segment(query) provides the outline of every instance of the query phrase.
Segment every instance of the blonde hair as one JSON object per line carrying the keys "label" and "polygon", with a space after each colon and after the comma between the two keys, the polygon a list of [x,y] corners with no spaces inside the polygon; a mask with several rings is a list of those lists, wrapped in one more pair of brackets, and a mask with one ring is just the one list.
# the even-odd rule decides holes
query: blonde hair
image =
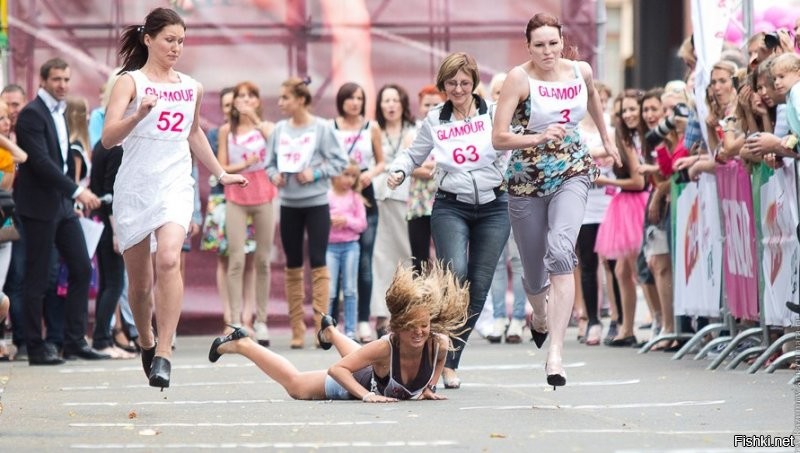
{"label": "blonde hair", "polygon": [[467,319],[467,308],[469,301],[469,283],[461,283],[451,271],[444,269],[441,263],[436,262],[419,274],[410,267],[398,266],[386,295],[386,304],[391,316],[390,329],[395,332],[413,327],[416,323],[419,310],[424,309],[430,313],[430,327],[431,333],[442,334],[454,339],[462,332]]}
{"label": "blonde hair", "polygon": [[101,105],[103,108],[107,107],[113,87],[119,77],[119,72],[121,71],[121,67],[117,67],[112,70],[103,86],[103,91],[101,95]]}
{"label": "blonde hair", "polygon": [[492,99],[496,101],[493,97],[494,93],[500,91],[505,80],[508,75],[504,72],[499,72],[493,76],[490,82],[489,87],[489,95]]}
{"label": "blonde hair", "polygon": [[68,97],[66,100],[66,106],[65,115],[68,129],[70,134],[69,139],[70,143],[77,141],[79,142],[87,154],[91,152],[89,141],[87,114],[87,102],[85,98],[81,97]]}
{"label": "blonde hair", "polygon": [[793,53],[785,53],[775,57],[770,70],[774,77],[774,71],[777,69],[782,69],[788,71],[800,71],[800,57]]}
{"label": "blonde hair", "polygon": [[308,108],[312,102],[312,96],[308,85],[311,83],[310,78],[307,77],[302,79],[295,77],[290,77],[281,84],[281,86],[286,88],[294,97],[303,99],[304,105]]}

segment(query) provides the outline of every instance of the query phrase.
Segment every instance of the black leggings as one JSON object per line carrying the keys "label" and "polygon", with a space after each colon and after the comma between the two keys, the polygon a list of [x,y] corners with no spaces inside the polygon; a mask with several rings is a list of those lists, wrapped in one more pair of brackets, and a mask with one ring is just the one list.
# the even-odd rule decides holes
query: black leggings
{"label": "black leggings", "polygon": [[329,205],[325,205],[301,208],[280,206],[280,226],[281,240],[286,257],[286,268],[298,268],[303,266],[303,243],[304,235],[307,231],[308,240],[309,258],[311,268],[326,267],[326,253],[330,229],[330,218]]}
{"label": "black leggings", "polygon": [[422,272],[422,264],[428,266],[430,263],[431,231],[430,216],[421,216],[408,221],[408,232],[409,236],[413,267],[418,272]]}
{"label": "black leggings", "polygon": [[599,264],[599,259],[597,254],[594,250],[599,224],[585,224],[581,226],[576,243],[576,249],[579,259],[579,264],[581,272],[581,285],[588,318],[588,327],[599,323],[598,314],[598,277],[597,272]]}
{"label": "black leggings", "polygon": [[617,309],[617,317],[616,321],[618,325],[621,325],[623,320],[623,313],[622,309],[621,300],[620,290],[617,278],[614,271],[616,266],[617,262],[616,260],[607,260],[611,272],[613,285],[614,301],[615,305]]}

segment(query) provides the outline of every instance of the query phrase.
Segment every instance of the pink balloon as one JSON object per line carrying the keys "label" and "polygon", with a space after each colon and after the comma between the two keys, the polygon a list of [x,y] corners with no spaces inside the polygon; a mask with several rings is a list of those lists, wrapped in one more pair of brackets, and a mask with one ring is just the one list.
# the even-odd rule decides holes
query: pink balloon
{"label": "pink balloon", "polygon": [[761,22],[756,22],[753,26],[753,33],[766,32],[771,32],[775,31],[776,27],[771,22],[763,21],[759,21]]}
{"label": "pink balloon", "polygon": [[775,5],[768,8],[764,11],[763,17],[763,21],[771,23],[774,27],[772,31],[780,27],[780,26],[790,14],[790,12],[788,8],[779,5]]}
{"label": "pink balloon", "polygon": [[743,33],[741,28],[738,23],[734,21],[730,21],[726,30],[724,34],[724,41],[737,45],[740,43],[743,37]]}

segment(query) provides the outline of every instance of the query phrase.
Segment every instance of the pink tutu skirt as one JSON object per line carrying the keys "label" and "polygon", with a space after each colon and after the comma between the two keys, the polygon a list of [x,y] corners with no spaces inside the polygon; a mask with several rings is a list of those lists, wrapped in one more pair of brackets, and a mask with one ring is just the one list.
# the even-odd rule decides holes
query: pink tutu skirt
{"label": "pink tutu skirt", "polygon": [[618,259],[633,253],[638,253],[642,246],[644,219],[646,207],[649,196],[649,191],[641,192],[620,192],[612,198],[603,220],[598,230],[595,245],[595,251],[601,256],[611,259]]}

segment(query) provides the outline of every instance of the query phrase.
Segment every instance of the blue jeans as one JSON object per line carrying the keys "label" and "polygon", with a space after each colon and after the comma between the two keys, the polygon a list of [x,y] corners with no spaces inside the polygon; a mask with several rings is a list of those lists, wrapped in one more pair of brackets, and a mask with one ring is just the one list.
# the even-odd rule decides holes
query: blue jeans
{"label": "blue jeans", "polygon": [[366,230],[362,232],[359,240],[360,250],[358,277],[358,321],[364,321],[368,322],[370,317],[371,297],[373,281],[372,280],[372,260],[377,229],[378,219],[377,203],[373,196],[372,205],[376,208],[373,213],[367,212],[367,226]]}
{"label": "blue jeans", "polygon": [[449,353],[445,366],[454,369],[458,368],[461,354],[483,308],[499,258],[510,234],[510,223],[508,213],[508,194],[501,194],[496,200],[481,205],[469,204],[445,198],[437,191],[431,218],[431,227],[437,258],[451,269],[459,279],[470,283],[470,299],[468,309],[468,317],[464,331],[458,336],[464,343],[455,345],[457,350]]}
{"label": "blue jeans", "polygon": [[[360,248],[358,241],[338,243],[329,243],[326,252],[326,261],[330,276],[331,307],[334,307],[334,300],[338,299],[338,288],[342,289],[344,304],[345,333],[355,333],[357,318],[357,289],[356,291],[358,272]],[[331,311],[331,315],[334,319],[338,319],[338,313]]]}
{"label": "blue jeans", "polygon": [[514,298],[512,308],[512,319],[523,320],[525,317],[525,312],[526,296],[522,282],[522,277],[523,269],[518,249],[514,240],[512,238],[503,249],[500,259],[495,270],[492,282],[491,290],[493,305],[493,315],[495,319],[502,319],[507,318],[506,305],[506,292],[508,285],[508,277],[507,260],[511,261],[512,283],[512,287]]}

